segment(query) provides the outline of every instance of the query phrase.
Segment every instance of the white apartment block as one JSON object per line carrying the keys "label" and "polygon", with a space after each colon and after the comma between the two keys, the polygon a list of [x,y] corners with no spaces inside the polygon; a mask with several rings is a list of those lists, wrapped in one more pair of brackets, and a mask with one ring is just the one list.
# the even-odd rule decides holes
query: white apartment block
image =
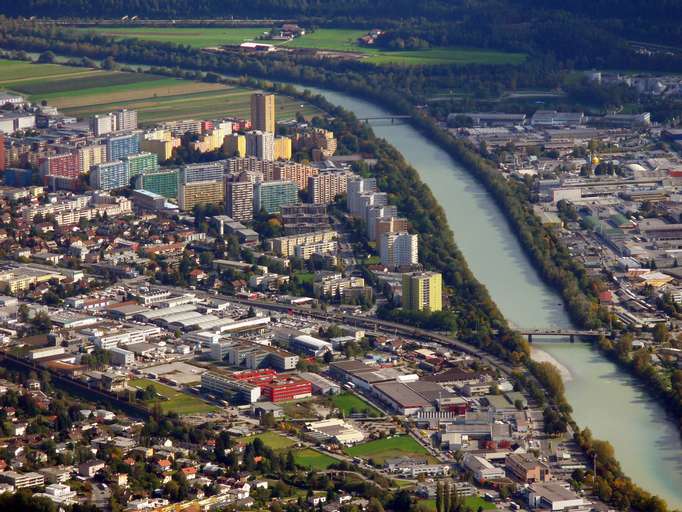
{"label": "white apartment block", "polygon": [[388,232],[382,234],[380,241],[380,256],[382,264],[390,268],[413,265],[418,263],[418,235],[405,232]]}

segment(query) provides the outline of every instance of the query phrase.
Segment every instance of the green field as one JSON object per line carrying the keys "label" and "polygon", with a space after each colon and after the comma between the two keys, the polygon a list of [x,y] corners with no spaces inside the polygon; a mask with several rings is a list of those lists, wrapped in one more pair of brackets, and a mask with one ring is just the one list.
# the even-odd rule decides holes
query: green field
{"label": "green field", "polygon": [[[146,379],[133,379],[128,382],[129,387],[140,389],[146,389],[150,384],[158,394],[165,398],[158,401],[163,412],[174,412],[178,414],[200,414],[218,411],[218,408],[207,403],[191,395],[182,392],[166,385]],[[153,405],[156,401],[150,401],[147,405]]]}
{"label": "green field", "polygon": [[152,41],[169,42],[187,45],[197,48],[225,45],[237,45],[243,42],[253,40],[271,28],[269,27],[229,28],[184,28],[162,27],[158,28],[150,27],[90,27],[77,30],[95,32],[102,35],[123,38],[132,38]]}
{"label": "green field", "polygon": [[295,464],[314,470],[323,470],[327,469],[332,465],[338,463],[338,460],[328,455],[309,448],[298,450],[293,452]]}
{"label": "green field", "polygon": [[[192,118],[211,119],[221,116],[235,116],[246,118],[250,117],[250,96],[253,91],[219,84],[192,81],[142,73],[118,72],[44,64],[37,64],[0,60],[0,89],[5,89],[25,95],[33,102],[46,101],[66,114],[81,118],[121,108],[137,109],[141,123],[148,124],[171,120]],[[293,119],[299,111],[308,117],[319,112],[316,108],[285,96],[277,96],[277,119],[284,120]]]}
{"label": "green field", "polygon": [[[379,64],[397,64],[412,65],[480,63],[485,64],[519,64],[525,60],[525,54],[505,52],[485,49],[454,47],[437,47],[420,50],[399,50],[393,51],[357,45],[357,39],[366,34],[367,30],[347,29],[320,29],[290,41],[263,41],[268,43],[289,48],[304,48],[333,51],[358,53],[368,62]],[[152,27],[97,27],[93,28],[78,28],[77,30],[88,30],[109,36],[185,44],[197,48],[225,45],[236,45],[246,41],[255,39],[266,31],[269,27],[241,28],[218,28],[214,27],[198,28]]]}
{"label": "green field", "polygon": [[356,445],[345,450],[348,455],[368,459],[372,459],[376,464],[381,464],[387,459],[395,457],[425,457],[430,460],[433,459],[424,448],[411,437],[407,435],[401,435],[390,438],[385,438]]}
{"label": "green field", "polygon": [[381,415],[380,411],[356,395],[348,392],[345,392],[332,397],[332,401],[335,406],[342,411],[345,416],[348,416],[353,413],[364,413],[372,415]]}
{"label": "green field", "polygon": [[[495,504],[487,501],[479,496],[468,496],[464,498],[464,506],[468,508],[470,511],[475,512],[479,510],[479,506],[483,510],[495,510],[496,508]],[[429,510],[436,511],[436,503],[435,499],[428,499],[426,500],[420,500],[420,503],[425,503]]]}
{"label": "green field", "polygon": [[241,440],[247,443],[251,442],[255,439],[258,438],[262,440],[264,444],[274,450],[280,450],[292,447],[296,444],[294,441],[275,432],[269,431],[262,433],[247,437]]}
{"label": "green field", "polygon": [[[323,470],[338,462],[338,460],[330,456],[311,448],[303,448],[301,449],[293,449],[294,460],[296,464],[310,469],[319,470]],[[270,431],[243,438],[240,440],[247,443],[257,438],[261,439],[266,446],[276,451],[287,451],[296,445],[296,442],[275,432]]]}

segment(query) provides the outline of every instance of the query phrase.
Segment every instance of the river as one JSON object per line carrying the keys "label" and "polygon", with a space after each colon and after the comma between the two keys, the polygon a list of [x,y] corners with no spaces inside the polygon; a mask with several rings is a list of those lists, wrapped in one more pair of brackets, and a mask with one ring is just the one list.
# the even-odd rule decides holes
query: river
{"label": "river", "polygon": [[[486,285],[493,299],[512,325],[526,328],[569,327],[571,323],[558,294],[543,283],[508,226],[503,215],[485,189],[446,153],[409,125],[378,121],[373,124],[374,132],[394,145],[417,170],[444,209],[457,243],[476,278]],[[682,508],[682,443],[674,425],[666,419],[662,408],[647,398],[630,377],[586,344],[546,342],[533,345],[562,365],[564,372],[567,397],[574,410],[573,417],[581,427],[588,426],[596,437],[610,441],[625,472],[639,485],[665,499],[672,508]],[[361,117],[377,117],[390,115],[387,111],[371,103],[334,91],[308,88]]]}

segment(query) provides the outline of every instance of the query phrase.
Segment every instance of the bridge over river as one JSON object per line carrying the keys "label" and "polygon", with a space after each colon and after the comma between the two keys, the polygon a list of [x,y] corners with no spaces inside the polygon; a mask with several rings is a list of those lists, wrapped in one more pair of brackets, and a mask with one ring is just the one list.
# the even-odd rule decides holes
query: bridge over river
{"label": "bridge over river", "polygon": [[595,338],[603,335],[607,336],[611,334],[611,332],[607,330],[587,330],[558,328],[536,329],[522,329],[516,329],[521,335],[526,336],[529,342],[532,343],[534,337],[553,337],[551,338],[565,337],[569,338],[570,342],[574,343],[576,337]]}

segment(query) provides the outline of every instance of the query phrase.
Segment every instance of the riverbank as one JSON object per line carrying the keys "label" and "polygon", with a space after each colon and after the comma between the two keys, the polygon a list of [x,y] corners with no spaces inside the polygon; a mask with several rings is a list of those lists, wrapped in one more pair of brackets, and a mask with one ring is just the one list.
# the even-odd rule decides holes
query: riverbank
{"label": "riverbank", "polygon": [[571,382],[573,378],[569,369],[561,363],[549,353],[536,347],[531,347],[531,356],[532,360],[539,363],[546,362],[551,363],[558,371],[562,379],[565,384]]}

